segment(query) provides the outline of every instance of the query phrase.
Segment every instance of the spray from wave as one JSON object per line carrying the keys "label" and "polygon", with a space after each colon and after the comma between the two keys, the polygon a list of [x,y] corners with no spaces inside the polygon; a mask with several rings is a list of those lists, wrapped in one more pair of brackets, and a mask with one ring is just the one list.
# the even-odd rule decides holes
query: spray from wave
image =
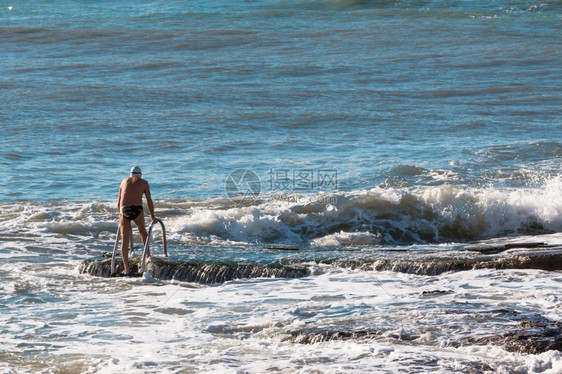
{"label": "spray from wave", "polygon": [[[456,186],[374,189],[362,191],[328,194],[271,196],[249,204],[238,204],[234,201],[222,200],[210,200],[184,210],[182,214],[172,220],[171,226],[182,241],[211,242],[230,241],[240,243],[277,243],[323,245],[399,244],[463,242],[513,235],[536,235],[562,231],[562,182],[560,176],[547,180],[541,187],[522,189],[470,188]],[[169,201],[166,205],[171,209],[175,203]]]}
{"label": "spray from wave", "polygon": [[[538,187],[503,189],[495,187],[475,188],[448,185],[415,187],[393,187],[347,192],[261,196],[257,201],[237,201],[224,198],[200,200],[188,199],[159,201],[156,205],[157,215],[165,221],[170,241],[180,244],[280,244],[326,246],[373,245],[400,245],[466,242],[509,236],[546,234],[562,232],[562,178],[558,176],[546,180]],[[90,236],[112,238],[117,226],[117,214],[111,202],[81,202],[49,201],[32,205],[24,202],[4,203],[0,208],[3,235],[13,235],[17,233]]]}

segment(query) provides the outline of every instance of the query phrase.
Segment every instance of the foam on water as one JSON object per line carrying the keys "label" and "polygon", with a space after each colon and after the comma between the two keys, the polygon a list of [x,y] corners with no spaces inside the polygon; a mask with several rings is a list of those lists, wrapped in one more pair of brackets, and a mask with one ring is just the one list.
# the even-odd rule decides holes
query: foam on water
{"label": "foam on water", "polygon": [[[5,355],[2,366],[23,372],[52,367],[69,370],[78,366],[87,372],[172,372],[178,369],[204,372],[233,371],[263,372],[269,370],[287,371],[362,372],[369,370],[388,372],[418,368],[422,371],[435,370],[446,373],[467,370],[505,372],[514,371],[556,373],[562,362],[561,352],[552,351],[534,355],[507,352],[500,347],[463,343],[467,339],[501,334],[517,325],[509,316],[516,313],[523,318],[539,314],[559,322],[562,308],[558,293],[560,275],[541,271],[504,271],[486,270],[452,274],[439,277],[424,277],[394,273],[378,273],[337,269],[309,279],[239,280],[212,287],[204,287],[172,282],[147,283],[141,279],[102,279],[78,274],[63,266],[58,269],[26,271],[14,274],[16,289],[2,291],[6,306],[1,316],[3,340],[0,344]],[[328,331],[370,332],[364,338],[320,340],[314,344],[298,343],[300,338]],[[423,291],[447,290],[426,297]]]}
{"label": "foam on water", "polygon": [[[353,243],[357,244],[435,242],[474,240],[514,234],[544,233],[561,231],[562,223],[560,193],[562,189],[560,178],[554,178],[538,188],[518,189],[476,188],[464,188],[456,186],[444,186],[417,188],[387,189],[376,188],[371,190],[316,196],[315,199],[329,203],[300,204],[272,199],[247,206],[235,206],[211,207],[190,212],[172,223],[175,232],[181,233],[185,231],[199,240],[211,236],[241,242],[280,242],[297,243],[327,240],[332,235],[332,243]],[[347,240],[342,239],[351,235],[355,238]],[[187,236],[183,240],[191,240]]]}
{"label": "foam on water", "polygon": [[[416,368],[451,373],[464,370],[506,372],[532,372],[557,373],[562,358],[557,351],[534,354],[507,352],[496,344],[478,345],[477,339],[502,334],[517,327],[519,320],[543,318],[561,322],[560,273],[535,270],[477,270],[433,276],[424,276],[341,267],[326,263],[310,263],[310,276],[294,279],[274,279],[264,278],[236,280],[210,286],[173,281],[155,281],[150,274],[140,278],[99,278],[76,273],[78,265],[83,259],[99,255],[113,246],[116,216],[113,203],[55,202],[45,203],[2,203],[1,280],[0,297],[3,305],[0,322],[2,361],[0,368],[17,372],[47,371],[54,368],[63,372],[174,372],[180,370],[204,372],[262,371],[391,372]],[[293,227],[321,222],[320,217],[333,215],[336,210],[313,204],[309,207],[289,202],[261,201],[243,207],[225,199],[168,201],[156,203],[170,233],[170,254],[178,258],[253,263],[307,261],[308,252],[280,253],[251,245],[246,240],[237,246],[227,244],[231,234],[215,235],[215,243],[200,239],[207,244],[189,245],[184,232],[177,233],[195,213],[208,220],[211,228],[235,215],[240,222],[247,216],[248,233],[257,231],[250,226],[276,221],[253,219],[266,213],[293,222]],[[375,255],[378,248],[355,246],[375,238],[374,233],[363,231],[344,233],[337,231],[319,240],[340,240],[335,247],[312,246],[313,258],[354,258],[361,254]],[[352,207],[363,214],[369,211],[367,201],[399,207],[403,200],[400,190],[385,190],[338,194],[345,201],[340,207]],[[406,247],[411,251],[439,250],[439,246]],[[561,242],[558,234],[540,238],[550,243]],[[455,246],[441,244],[441,250],[455,255]],[[538,196],[543,190],[528,190],[528,194]],[[439,194],[429,194],[435,203]],[[506,238],[495,238],[502,244]]]}
{"label": "foam on water", "polygon": [[[447,185],[422,187],[382,188],[352,192],[322,193],[314,195],[293,195],[282,199],[272,196],[251,202],[223,199],[156,201],[157,214],[166,222],[171,242],[185,244],[261,244],[274,243],[304,245],[359,245],[463,242],[509,236],[546,234],[562,231],[562,179],[557,177],[546,180],[539,186],[531,188],[473,188]],[[2,232],[7,235],[49,236],[53,237],[90,236],[107,239],[115,233],[117,215],[111,202],[86,203],[82,202],[51,202],[47,203],[2,203]]]}

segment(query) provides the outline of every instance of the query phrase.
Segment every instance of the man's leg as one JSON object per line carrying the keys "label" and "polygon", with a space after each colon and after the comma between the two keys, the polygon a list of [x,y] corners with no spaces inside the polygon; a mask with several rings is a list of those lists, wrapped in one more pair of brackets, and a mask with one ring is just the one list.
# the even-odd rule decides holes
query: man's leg
{"label": "man's leg", "polygon": [[[142,239],[143,247],[146,245],[147,235],[147,231],[145,225],[145,218],[143,213],[141,213],[134,221],[137,227]],[[147,248],[147,258],[150,258],[150,248]]]}
{"label": "man's leg", "polygon": [[121,252],[123,261],[124,269],[124,273],[127,274],[129,273],[128,258],[128,251],[129,243],[131,239],[130,237],[131,229],[131,224],[129,220],[125,218],[121,215],[120,218],[120,229],[122,238],[121,243]]}

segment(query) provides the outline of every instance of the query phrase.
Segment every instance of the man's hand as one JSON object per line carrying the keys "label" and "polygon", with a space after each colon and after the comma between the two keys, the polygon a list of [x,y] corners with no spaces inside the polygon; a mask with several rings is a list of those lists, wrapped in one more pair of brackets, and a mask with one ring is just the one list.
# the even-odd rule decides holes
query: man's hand
{"label": "man's hand", "polygon": [[151,218],[153,223],[157,223],[158,221],[159,220],[155,217],[157,216],[152,216]]}

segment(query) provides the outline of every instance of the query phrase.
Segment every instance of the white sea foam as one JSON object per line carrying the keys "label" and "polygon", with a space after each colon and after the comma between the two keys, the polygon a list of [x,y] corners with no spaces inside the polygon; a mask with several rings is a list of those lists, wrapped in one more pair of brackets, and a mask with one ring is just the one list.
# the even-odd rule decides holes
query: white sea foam
{"label": "white sea foam", "polygon": [[[35,297],[36,301],[4,307],[0,320],[2,324],[2,351],[14,354],[26,362],[55,367],[86,365],[91,372],[165,372],[179,369],[198,372],[231,371],[261,372],[269,370],[340,372],[391,371],[409,370],[413,367],[450,373],[466,368],[488,367],[495,372],[522,372],[557,373],[562,363],[560,352],[551,351],[536,355],[510,353],[497,346],[458,344],[465,337],[478,337],[502,334],[517,326],[501,310],[515,311],[522,317],[540,314],[560,317],[560,301],[552,296],[559,290],[560,279],[552,283],[552,273],[537,271],[474,271],[435,277],[425,277],[394,273],[378,273],[340,270],[305,279],[260,279],[235,281],[212,287],[191,287],[179,284],[126,282],[65,273],[68,268],[59,275],[50,271],[20,273],[18,282],[41,283],[40,287],[25,288],[34,295],[12,297]],[[365,339],[337,340],[308,344],[295,343],[291,336],[331,330],[338,331],[374,331],[372,337]],[[453,292],[423,297],[421,291],[447,289]],[[48,350],[48,355],[43,356],[32,348],[43,343]],[[0,367],[15,370],[16,361],[7,360]]]}
{"label": "white sea foam", "polygon": [[311,244],[315,246],[331,246],[364,245],[375,245],[380,244],[380,240],[378,235],[368,232],[357,232],[351,233],[340,231],[339,233],[331,234],[324,237],[318,238],[312,240]]}
{"label": "white sea foam", "polygon": [[431,187],[399,189],[376,189],[329,195],[333,204],[300,204],[272,199],[260,200],[251,205],[241,206],[230,204],[220,207],[212,206],[192,209],[172,223],[176,232],[184,234],[184,240],[204,240],[209,238],[251,243],[278,242],[297,243],[330,243],[334,245],[360,244],[363,239],[365,244],[384,243],[404,243],[477,240],[499,236],[557,232],[562,231],[562,183],[560,178],[551,178],[538,188],[519,189],[473,188],[446,185]]}
{"label": "white sea foam", "polygon": [[[329,198],[331,204],[311,203],[301,204],[299,199],[281,200],[270,197],[243,204],[223,199],[213,199],[201,201],[180,200],[157,202],[156,212],[165,222],[172,240],[187,244],[200,243],[272,243],[328,245],[381,244],[403,244],[471,241],[509,236],[543,234],[562,231],[562,178],[556,177],[544,181],[539,187],[518,189],[474,188],[447,185],[401,188],[376,188],[368,190],[315,195],[316,197]],[[3,233],[18,232],[41,235],[46,234],[112,236],[117,226],[117,215],[112,203],[52,202],[33,205],[25,203],[2,203],[2,229]]]}
{"label": "white sea foam", "polygon": [[[86,372],[160,372],[180,369],[199,372],[228,371],[262,372],[269,370],[341,372],[396,371],[419,367],[451,374],[465,367],[486,368],[498,372],[531,372],[558,373],[562,359],[557,351],[536,355],[510,353],[495,345],[481,346],[462,341],[467,337],[474,339],[505,333],[518,325],[509,312],[524,318],[539,317],[561,322],[560,273],[534,270],[482,270],[443,274],[438,277],[347,269],[311,263],[309,276],[301,279],[261,279],[237,280],[210,287],[154,280],[149,274],[140,279],[103,279],[75,273],[78,262],[112,248],[116,226],[116,214],[112,203],[50,202],[31,205],[20,203],[2,203],[2,241],[0,245],[3,307],[0,322],[3,339],[0,348],[17,358],[0,364],[4,371],[32,372],[34,367],[56,367]],[[409,231],[421,241],[424,230],[443,236],[458,226],[484,233],[485,244],[506,243],[505,232],[520,230],[532,216],[535,227],[556,231],[559,226],[560,179],[552,179],[538,189],[517,190],[475,189],[446,186],[378,189],[331,194],[338,199],[336,205],[306,204],[266,199],[242,206],[226,200],[156,202],[166,225],[172,248],[196,242],[210,249],[207,257],[219,256],[212,248],[271,241],[313,244],[311,250],[353,246],[381,247],[381,241],[397,238],[393,231]],[[335,334],[339,332],[368,332],[368,338],[324,341],[313,334]],[[562,243],[559,232],[540,236],[539,241]],[[528,233],[515,241],[538,241]],[[245,261],[243,250],[229,261]],[[320,339],[314,344],[298,343],[300,339]],[[446,251],[450,246],[442,244],[436,247]],[[290,255],[283,255],[282,261],[290,261]],[[189,245],[186,254],[194,251]]]}

